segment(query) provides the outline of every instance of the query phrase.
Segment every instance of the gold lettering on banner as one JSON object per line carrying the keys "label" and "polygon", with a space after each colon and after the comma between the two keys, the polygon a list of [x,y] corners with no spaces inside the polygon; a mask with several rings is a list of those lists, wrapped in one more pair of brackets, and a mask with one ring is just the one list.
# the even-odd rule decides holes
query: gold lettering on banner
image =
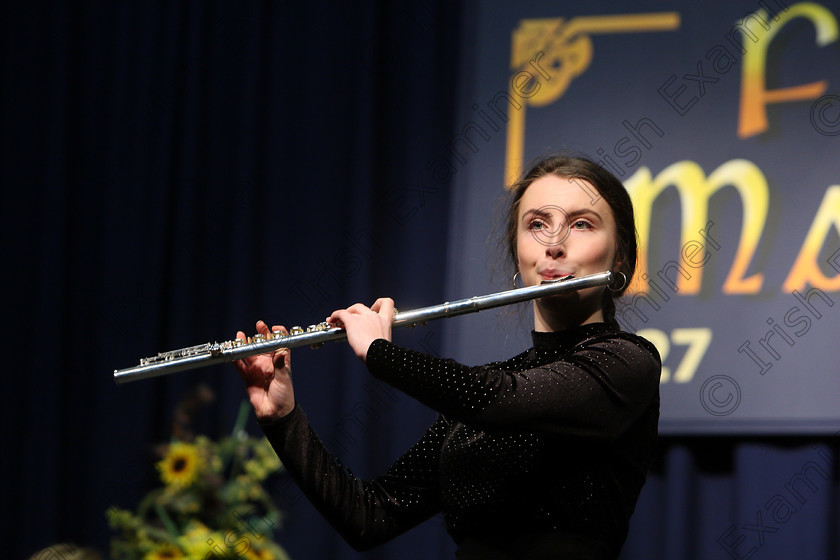
{"label": "gold lettering on banner", "polygon": [[[681,211],[681,246],[693,241],[701,255],[705,250],[706,238],[695,239],[698,231],[702,231],[708,221],[709,198],[723,187],[731,186],[736,189],[741,199],[743,214],[740,239],[734,261],[722,289],[725,294],[758,294],[763,284],[763,274],[757,273],[749,277],[745,276],[762,235],[767,217],[769,198],[767,181],[759,168],[749,160],[735,159],[723,164],[706,177],[703,170],[697,163],[690,161],[675,162],[653,178],[648,167],[642,167],[624,183],[634,204],[639,241],[639,252],[636,278],[630,288],[632,292],[647,293],[649,286],[640,280],[648,271],[648,248],[650,244],[653,201],[669,186],[675,187],[679,195]],[[702,281],[702,267],[693,275],[680,268],[676,269],[674,281],[678,292],[683,295],[691,295],[700,293]],[[682,251],[681,258],[685,260],[686,256]]]}
{"label": "gold lettering on banner", "polygon": [[840,233],[840,184],[828,187],[794,264],[783,286],[783,292],[793,293],[794,290],[805,291],[808,285],[826,291],[835,291],[840,290],[840,273],[829,279],[822,271],[818,263],[818,257],[830,232]]}
{"label": "gold lettering on banner", "polygon": [[512,77],[509,83],[507,140],[505,170],[505,184],[509,185],[518,179],[522,171],[525,131],[525,110],[527,106],[543,107],[560,98],[568,88],[573,79],[581,75],[589,66],[593,55],[593,48],[590,35],[658,31],[670,31],[680,28],[680,15],[675,12],[577,17],[568,20],[560,18],[526,19],[521,21],[512,38],[511,63]]}
{"label": "gold lettering on banner", "polygon": [[764,10],[757,10],[753,16],[761,23],[748,28],[746,22],[741,22],[741,30],[744,54],[742,68],[741,102],[739,114],[738,133],[739,138],[746,138],[766,131],[769,127],[766,108],[768,104],[814,99],[823,94],[827,87],[827,80],[822,80],[800,85],[768,90],[766,86],[766,77],[767,55],[772,40],[781,29],[794,18],[807,18],[816,28],[816,44],[821,47],[836,41],[838,37],[838,23],[832,13],[821,5],[810,2],[800,2],[775,16],[776,21],[771,25],[766,21],[770,18]]}

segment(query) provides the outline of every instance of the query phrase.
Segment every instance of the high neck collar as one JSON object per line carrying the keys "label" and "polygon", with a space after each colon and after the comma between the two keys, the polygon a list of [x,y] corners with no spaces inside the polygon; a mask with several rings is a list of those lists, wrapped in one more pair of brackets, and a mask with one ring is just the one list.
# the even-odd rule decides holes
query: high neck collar
{"label": "high neck collar", "polygon": [[616,330],[607,323],[599,322],[580,325],[563,331],[546,332],[532,331],[533,346],[536,351],[561,350],[572,347],[579,342],[587,338]]}

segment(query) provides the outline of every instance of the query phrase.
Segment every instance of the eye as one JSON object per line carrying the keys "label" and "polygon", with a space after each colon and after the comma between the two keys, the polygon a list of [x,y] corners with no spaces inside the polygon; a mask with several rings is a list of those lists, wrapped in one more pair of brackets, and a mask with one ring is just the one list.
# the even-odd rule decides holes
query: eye
{"label": "eye", "polygon": [[572,223],[571,229],[583,230],[592,228],[592,224],[585,220],[579,219]]}
{"label": "eye", "polygon": [[527,229],[531,231],[538,231],[543,230],[547,227],[544,221],[540,219],[533,219],[528,224]]}

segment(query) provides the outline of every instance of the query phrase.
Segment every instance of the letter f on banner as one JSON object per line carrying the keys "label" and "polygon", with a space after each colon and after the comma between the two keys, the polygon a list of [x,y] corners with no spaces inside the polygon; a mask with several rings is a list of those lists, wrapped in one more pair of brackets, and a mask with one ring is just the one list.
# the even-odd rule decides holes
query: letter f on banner
{"label": "letter f on banner", "polygon": [[[739,113],[738,137],[745,138],[764,132],[769,128],[766,108],[768,104],[814,99],[822,95],[827,86],[827,81],[823,80],[795,86],[770,90],[766,89],[766,77],[767,55],[772,40],[781,28],[794,18],[801,17],[807,18],[814,24],[817,33],[816,42],[821,47],[838,40],[838,24],[832,13],[818,3],[804,2],[793,5],[775,18],[777,21],[767,27],[755,26],[751,33],[746,27],[742,27],[744,57],[742,65],[741,105]],[[765,21],[768,17],[764,10],[757,10],[754,15]]]}

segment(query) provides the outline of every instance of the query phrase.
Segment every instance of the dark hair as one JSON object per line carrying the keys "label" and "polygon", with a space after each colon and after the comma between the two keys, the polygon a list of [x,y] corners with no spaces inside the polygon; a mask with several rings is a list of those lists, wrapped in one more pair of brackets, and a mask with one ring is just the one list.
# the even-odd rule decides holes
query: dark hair
{"label": "dark hair", "polygon": [[594,199],[598,196],[603,197],[611,209],[616,225],[617,244],[616,249],[616,272],[624,273],[627,280],[619,291],[605,289],[602,304],[605,322],[618,326],[615,317],[615,299],[620,298],[631,282],[636,268],[637,252],[637,238],[633,207],[629,195],[621,182],[611,173],[592,161],[584,157],[561,154],[556,154],[540,160],[520,179],[509,188],[513,197],[508,212],[504,237],[511,263],[516,271],[518,263],[517,244],[518,216],[521,199],[527,189],[535,180],[550,174],[569,179],[582,179],[594,186],[598,193],[591,193]]}

